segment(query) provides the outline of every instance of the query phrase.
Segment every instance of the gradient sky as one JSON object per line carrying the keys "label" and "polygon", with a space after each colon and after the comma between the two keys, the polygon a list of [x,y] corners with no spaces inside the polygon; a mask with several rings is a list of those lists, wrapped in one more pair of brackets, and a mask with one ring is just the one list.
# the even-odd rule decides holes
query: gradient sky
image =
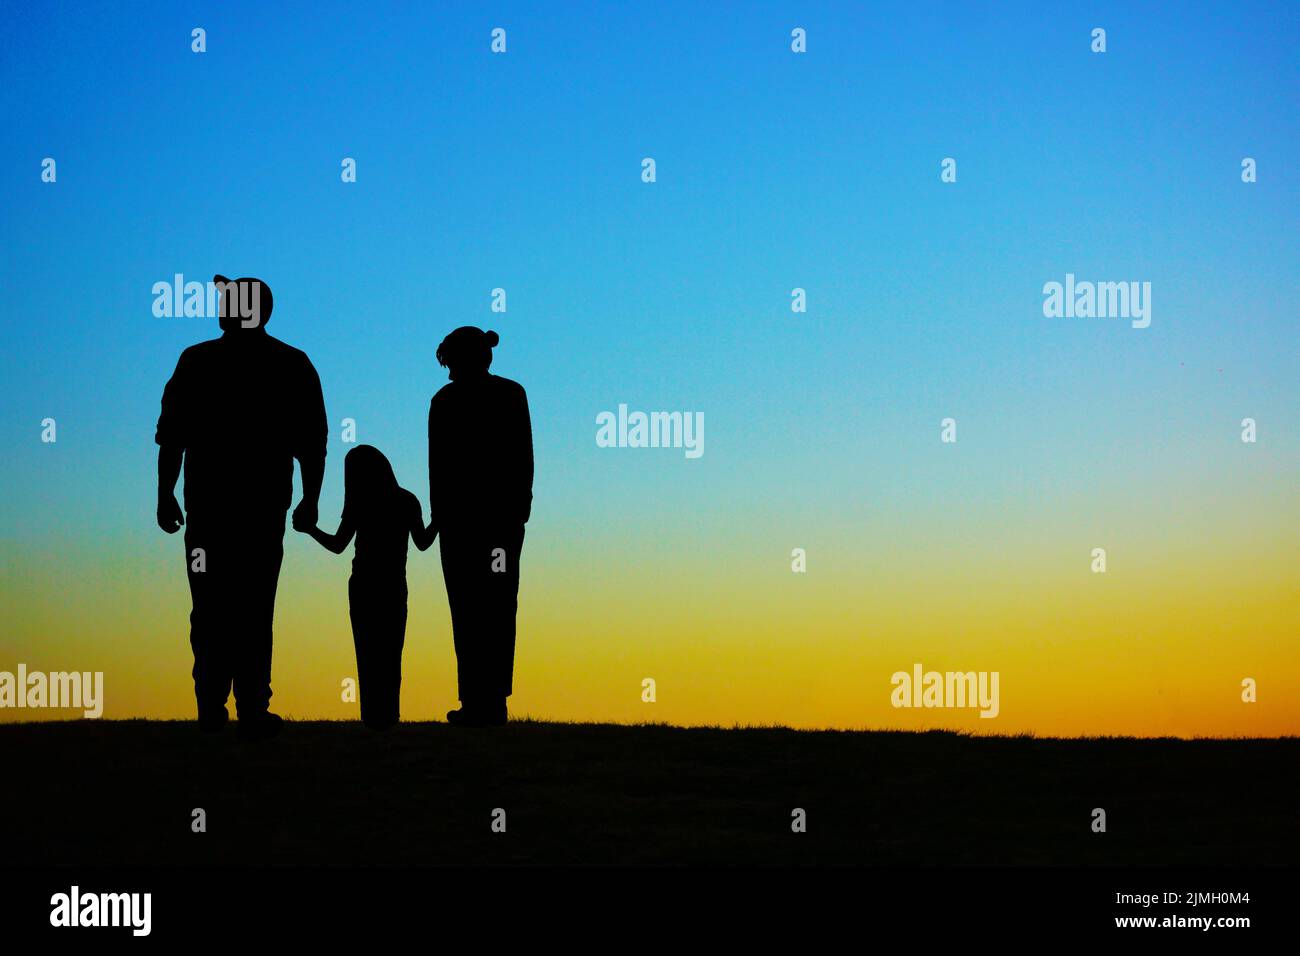
{"label": "gradient sky", "polygon": [[[32,5],[7,11],[0,43],[0,213],[5,229],[0,511],[5,626],[0,633],[0,670],[104,670],[107,717],[193,715],[182,543],[154,526],[154,431],[161,391],[183,347],[216,334],[213,320],[153,316],[153,282],[224,274],[263,276],[276,292],[271,333],[307,351],[322,378],[332,433],[320,522],[331,531],[342,500],[342,418],[391,457],[400,480],[427,503],[425,425],[429,397],[446,380],[433,349],[450,328],[473,323],[501,333],[493,370],[526,385],[532,407],[538,478],[525,548],[514,713],[551,718],[1085,734],[1270,735],[1300,732],[1298,214],[1300,12],[1295,4],[1029,4],[324,4],[268,10],[259,4]],[[355,670],[345,594],[349,563],[289,531],[277,610],[273,709],[293,717],[355,717],[338,688]],[[454,705],[455,670],[437,555],[412,553],[402,714],[427,720]],[[928,668],[1000,671],[1001,716],[890,707],[890,674],[919,662]],[[1042,285],[1065,277],[1152,283],[1153,323],[1042,317]],[[595,416],[618,407],[704,412],[705,452],[597,448]],[[273,415],[243,407],[234,381],[225,402],[232,428],[275,428]],[[958,420],[958,443],[939,442],[940,419]],[[506,28],[509,52],[492,56],[489,32]],[[1107,548],[1109,572],[1090,573],[1092,548]],[[1259,703],[1240,701],[1241,678],[1258,680]],[[489,312],[492,288],[507,289],[508,313]],[[942,158],[957,158],[958,182],[940,183]],[[789,51],[794,26],[808,30],[808,53]],[[808,549],[808,573],[791,573],[793,547]],[[807,289],[808,313],[790,312],[792,288]],[[1258,420],[1259,442],[1240,441],[1242,418]],[[39,441],[44,417],[58,420],[58,443]],[[1095,26],[1107,29],[1107,53],[1089,52]],[[194,26],[207,29],[207,53],[190,52]],[[57,159],[58,183],[40,182],[45,156]],[[357,183],[340,182],[342,158],[357,160]],[[1257,159],[1258,183],[1240,181],[1245,156]],[[641,702],[642,678],[657,680],[657,703]],[[640,181],[645,156],[656,158],[658,182]],[[0,720],[68,715],[0,710]]]}

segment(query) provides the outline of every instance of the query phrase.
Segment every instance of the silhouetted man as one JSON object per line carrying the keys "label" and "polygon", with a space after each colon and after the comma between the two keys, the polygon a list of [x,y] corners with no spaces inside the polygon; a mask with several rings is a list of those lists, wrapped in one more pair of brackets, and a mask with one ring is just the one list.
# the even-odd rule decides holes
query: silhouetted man
{"label": "silhouetted man", "polygon": [[429,416],[429,440],[431,524],[438,529],[443,570],[451,615],[458,670],[458,694],[463,707],[446,714],[452,724],[475,726],[501,725],[507,722],[506,698],[511,694],[520,560],[525,524],[530,516],[534,467],[530,418],[525,391],[518,383],[489,373],[493,347],[499,343],[498,333],[462,326],[446,336],[435,354],[441,366],[448,367],[450,381],[432,398]]}
{"label": "silhouetted man", "polygon": [[[272,736],[280,729],[281,718],[269,712],[274,602],[282,556],[286,513],[291,502],[293,459],[300,465],[304,496],[294,516],[315,525],[326,451],[327,424],[319,377],[304,353],[268,335],[265,328],[274,307],[270,288],[258,279],[213,277],[221,293],[220,337],[185,349],[165,390],[155,439],[159,446],[157,524],[170,535],[184,523],[187,572],[192,597],[191,634],[199,725],[206,733],[220,730],[228,720],[226,702],[233,686],[241,736],[254,739]],[[185,516],[173,492],[183,460]]]}

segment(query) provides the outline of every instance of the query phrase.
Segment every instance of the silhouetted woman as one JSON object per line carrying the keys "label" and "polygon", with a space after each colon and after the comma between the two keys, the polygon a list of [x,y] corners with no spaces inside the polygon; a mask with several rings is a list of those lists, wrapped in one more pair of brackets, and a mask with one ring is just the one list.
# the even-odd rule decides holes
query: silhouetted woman
{"label": "silhouetted woman", "polygon": [[341,554],[355,534],[356,541],[349,587],[349,609],[357,661],[361,716],[365,725],[382,731],[399,721],[401,662],[407,613],[406,559],[408,535],[422,552],[430,547],[437,532],[435,525],[423,526],[421,506],[415,495],[399,486],[389,461],[375,446],[359,445],[347,453],[344,465],[345,501],[338,531],[330,536],[314,525],[295,527],[306,532],[332,553]]}
{"label": "silhouetted woman", "polygon": [[441,366],[448,367],[450,381],[432,399],[429,417],[430,502],[433,522],[439,528],[441,557],[452,622],[461,709],[448,712],[448,722],[460,725],[503,725],[507,720],[506,698],[511,695],[520,555],[532,498],[533,458],[530,418],[525,391],[518,383],[489,373],[498,333],[462,326],[446,336],[435,354]]}

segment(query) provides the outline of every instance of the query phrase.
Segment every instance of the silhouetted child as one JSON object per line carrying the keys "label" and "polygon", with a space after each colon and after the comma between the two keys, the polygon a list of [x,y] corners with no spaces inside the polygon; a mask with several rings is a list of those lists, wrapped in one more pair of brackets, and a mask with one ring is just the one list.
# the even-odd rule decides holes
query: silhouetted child
{"label": "silhouetted child", "polygon": [[424,527],[420,503],[415,495],[399,486],[389,460],[374,446],[360,445],[347,453],[344,465],[345,502],[338,531],[330,536],[314,525],[294,528],[306,532],[332,553],[341,554],[356,534],[352,574],[349,580],[349,609],[357,660],[362,722],[374,729],[387,729],[399,721],[401,661],[407,612],[406,560],[408,535],[422,552],[430,547],[438,531],[432,526]]}

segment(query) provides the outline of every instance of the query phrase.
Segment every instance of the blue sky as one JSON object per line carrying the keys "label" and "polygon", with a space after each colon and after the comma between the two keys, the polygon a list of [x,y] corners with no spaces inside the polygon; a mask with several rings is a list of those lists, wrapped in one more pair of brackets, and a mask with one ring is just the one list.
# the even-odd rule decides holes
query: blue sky
{"label": "blue sky", "polygon": [[[4,227],[0,575],[12,622],[0,635],[0,661],[109,671],[109,716],[189,714],[186,586],[178,543],[154,527],[154,429],[162,388],[183,348],[215,334],[212,320],[154,317],[152,286],[173,276],[259,275],[277,296],[271,333],[308,352],[320,374],[332,430],[321,516],[328,529],[342,502],[343,418],[391,457],[400,481],[426,498],[426,412],[445,375],[433,352],[448,330],[470,323],[499,331],[494,369],[528,388],[538,464],[520,607],[519,712],[570,719],[645,720],[640,679],[662,678],[656,720],[915,727],[888,706],[889,674],[916,661],[1003,671],[1005,729],[1077,733],[1294,733],[1294,541],[1300,386],[1296,332],[1299,7],[1293,3],[1032,4],[340,4],[164,3],[7,5],[0,42],[0,214]],[[277,704],[293,715],[353,716],[336,691],[353,666],[342,561],[289,534],[277,608]],[[413,556],[405,683],[414,712],[427,717],[454,698],[454,672],[436,556]],[[597,448],[596,415],[619,407],[704,413],[705,453]],[[1082,280],[1151,282],[1152,321],[1044,318],[1042,287],[1072,272]],[[234,429],[277,428],[272,412],[243,407],[234,381],[220,401]],[[1241,674],[1260,677],[1260,709],[1237,702]],[[1088,571],[1095,545],[1112,549],[1105,579]],[[792,547],[808,549],[808,575],[790,573]],[[1258,420],[1259,444],[1240,442],[1242,418]],[[943,418],[958,420],[958,444],[938,441]],[[792,28],[807,29],[808,53],[790,52]],[[508,31],[505,55],[488,50],[493,27]],[[58,421],[58,443],[40,443],[43,418]],[[191,53],[191,28],[207,30],[207,53]],[[957,183],[939,181],[944,157],[957,159]],[[507,289],[508,313],[489,311],[495,287]],[[1241,182],[1242,157],[1257,160],[1258,182]],[[1092,28],[1107,30],[1107,52],[1090,52]],[[807,290],[808,312],[790,312],[794,287]],[[656,159],[657,183],[641,182],[642,158]],[[357,183],[340,181],[343,158],[357,160]],[[57,160],[57,183],[41,182],[43,158]]]}
{"label": "blue sky", "polygon": [[[10,11],[4,39],[0,187],[7,236],[3,439],[13,451],[5,526],[38,534],[29,515],[46,495],[92,470],[113,508],[94,512],[104,530],[150,501],[150,440],[159,394],[181,348],[210,334],[202,320],[153,317],[150,285],[173,275],[258,274],[277,292],[272,333],[308,351],[320,371],[332,424],[355,417],[361,438],[388,450],[405,485],[422,489],[426,401],[444,378],[431,357],[442,334],[461,323],[495,327],[503,336],[495,370],[525,383],[534,403],[541,491],[558,519],[619,511],[653,493],[686,508],[790,489],[802,500],[864,493],[892,491],[878,463],[929,439],[950,413],[985,435],[988,461],[1003,460],[1044,428],[1100,422],[1101,446],[1139,444],[1155,422],[1204,435],[1203,420],[1259,412],[1294,439],[1295,361],[1297,11],[1293,4],[913,4],[529,5],[314,5],[310,11],[249,4],[74,5]],[[699,462],[599,457],[593,416],[618,405],[706,411],[708,452]],[[1072,270],[1082,278],[1152,281],[1153,327],[1042,318],[1040,287]],[[67,473],[51,473],[33,438],[46,414],[59,419]],[[1099,448],[1082,439],[1061,454],[1067,462],[1092,460]],[[809,313],[790,314],[792,287],[808,289]],[[790,53],[791,27],[807,28],[809,53]],[[1241,157],[1257,158],[1259,183],[1240,183]],[[508,314],[488,312],[491,288],[507,289]],[[958,183],[939,183],[939,161],[957,158]],[[507,29],[508,54],[489,53],[489,31]],[[42,157],[58,160],[58,184],[39,182]],[[335,441],[326,496],[336,495],[341,446]],[[1088,51],[1093,26],[1108,30],[1108,52]],[[657,159],[658,183],[640,182],[641,157]],[[358,183],[340,183],[342,157],[357,159]],[[191,27],[207,29],[207,53],[190,52]]]}

